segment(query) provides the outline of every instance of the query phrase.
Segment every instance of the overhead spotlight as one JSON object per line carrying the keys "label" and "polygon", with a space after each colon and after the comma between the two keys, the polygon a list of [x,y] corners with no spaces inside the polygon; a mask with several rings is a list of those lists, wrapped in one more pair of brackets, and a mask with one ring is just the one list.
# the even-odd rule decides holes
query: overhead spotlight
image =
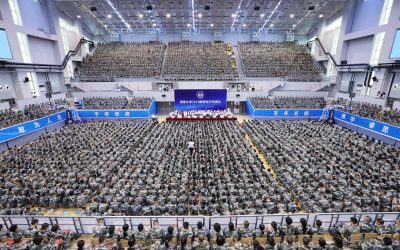
{"label": "overhead spotlight", "polygon": [[139,14],[139,18],[143,18],[143,14]]}
{"label": "overhead spotlight", "polygon": [[324,16],[325,15],[321,14],[320,13],[319,18],[323,18]]}
{"label": "overhead spotlight", "polygon": [[79,15],[77,15],[77,18],[80,19],[82,17]]}
{"label": "overhead spotlight", "polygon": [[168,12],[166,15],[167,18],[170,18],[171,16],[170,12],[169,14]]}
{"label": "overhead spotlight", "polygon": [[270,24],[270,27],[274,27],[274,24]]}
{"label": "overhead spotlight", "polygon": [[233,18],[237,17],[236,16],[236,14],[234,13],[230,16]]}
{"label": "overhead spotlight", "polygon": [[202,13],[198,13],[198,18],[201,18],[202,17]]}
{"label": "overhead spotlight", "polygon": [[152,26],[155,27],[158,25],[155,23],[153,23]]}
{"label": "overhead spotlight", "polygon": [[108,19],[111,19],[112,17],[111,13],[110,15],[109,13],[107,16]]}
{"label": "overhead spotlight", "polygon": [[290,18],[294,18],[294,14],[290,14]]}
{"label": "overhead spotlight", "polygon": [[209,25],[212,27],[214,27],[214,24],[212,23]]}
{"label": "overhead spotlight", "polygon": [[147,7],[146,5],[146,9],[149,11],[151,11],[153,9],[151,5],[148,5]]}
{"label": "overhead spotlight", "polygon": [[262,19],[265,15],[266,14],[260,14],[260,16]]}

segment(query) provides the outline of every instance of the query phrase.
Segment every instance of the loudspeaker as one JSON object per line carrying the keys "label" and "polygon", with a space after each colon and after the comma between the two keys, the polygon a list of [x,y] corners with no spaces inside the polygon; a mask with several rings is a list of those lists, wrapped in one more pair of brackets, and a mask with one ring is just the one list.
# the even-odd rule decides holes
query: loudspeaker
{"label": "loudspeaker", "polygon": [[372,76],[372,80],[375,82],[378,82],[379,81],[377,77],[375,76],[373,78]]}
{"label": "loudspeaker", "polygon": [[236,97],[240,97],[240,94],[236,94]]}
{"label": "loudspeaker", "polygon": [[27,77],[24,78],[24,83],[26,83],[30,81],[31,80]]}
{"label": "loudspeaker", "polygon": [[341,60],[341,65],[347,65],[347,60],[343,60],[342,62]]}
{"label": "loudspeaker", "polygon": [[351,94],[353,92],[354,84],[356,82],[352,81],[349,81],[348,92],[349,93]]}
{"label": "loudspeaker", "polygon": [[208,5],[206,5],[205,8],[205,10],[210,10],[210,6]]}
{"label": "loudspeaker", "polygon": [[149,11],[151,11],[153,9],[151,5],[148,5],[147,7],[146,5],[146,9]]}
{"label": "loudspeaker", "polygon": [[167,96],[164,94],[162,94],[162,97],[165,98]]}
{"label": "loudspeaker", "polygon": [[315,9],[315,6],[309,6],[308,9],[309,10],[311,11]]}
{"label": "loudspeaker", "polygon": [[52,88],[51,83],[50,81],[46,81],[45,84],[46,93],[45,94],[46,98],[51,98],[52,96]]}
{"label": "loudspeaker", "polygon": [[97,11],[97,8],[95,7],[90,7],[90,10],[93,12]]}
{"label": "loudspeaker", "polygon": [[255,6],[254,9],[255,11],[259,11],[260,10],[260,6]]}

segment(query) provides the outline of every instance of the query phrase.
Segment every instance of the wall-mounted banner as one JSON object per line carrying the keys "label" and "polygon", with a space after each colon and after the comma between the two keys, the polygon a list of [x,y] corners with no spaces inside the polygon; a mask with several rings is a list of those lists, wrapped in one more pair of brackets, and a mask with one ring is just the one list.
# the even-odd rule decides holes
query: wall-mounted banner
{"label": "wall-mounted banner", "polygon": [[120,119],[127,118],[148,118],[149,116],[149,111],[147,110],[78,110],[78,114],[80,118],[84,119],[85,118],[122,118]]}
{"label": "wall-mounted banner", "polygon": [[27,122],[16,125],[11,127],[0,129],[0,142],[2,142],[7,141],[32,132],[39,130],[57,123],[62,122],[66,120],[66,112],[60,112],[52,115],[37,119]]}
{"label": "wall-mounted banner", "polygon": [[226,109],[227,99],[227,89],[193,89],[189,90],[179,89],[174,89],[175,99],[175,109],[183,111],[188,110],[221,110]]}
{"label": "wall-mounted banner", "polygon": [[289,117],[321,117],[323,110],[321,109],[312,109],[308,110],[302,109],[297,110],[291,109],[286,109],[266,110],[259,110],[255,109],[254,112],[253,116],[268,117],[282,117],[280,118]]}
{"label": "wall-mounted banner", "polygon": [[400,127],[398,127],[381,122],[362,117],[345,112],[337,110],[335,110],[334,115],[335,119],[337,119],[348,123],[374,132],[391,138],[396,140],[400,140]]}

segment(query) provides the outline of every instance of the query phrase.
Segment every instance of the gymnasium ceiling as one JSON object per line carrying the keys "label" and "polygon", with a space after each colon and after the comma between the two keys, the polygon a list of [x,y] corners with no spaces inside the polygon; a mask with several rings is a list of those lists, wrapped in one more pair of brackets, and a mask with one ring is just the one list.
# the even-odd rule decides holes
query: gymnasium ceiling
{"label": "gymnasium ceiling", "polygon": [[186,31],[191,30],[196,31],[207,30],[239,32],[248,31],[266,30],[270,33],[284,33],[290,31],[307,34],[320,23],[323,18],[329,18],[343,8],[345,0],[55,0],[57,7],[71,18],[80,20],[88,31],[94,34],[104,34],[108,32],[125,32],[146,31],[154,29],[162,31]]}

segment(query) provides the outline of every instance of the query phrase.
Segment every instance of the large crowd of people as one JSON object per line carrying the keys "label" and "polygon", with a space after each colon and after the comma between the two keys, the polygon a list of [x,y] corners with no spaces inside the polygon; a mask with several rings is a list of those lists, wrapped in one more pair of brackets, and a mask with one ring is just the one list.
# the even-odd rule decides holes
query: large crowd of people
{"label": "large crowd of people", "polygon": [[326,100],[322,97],[281,97],[278,96],[274,97],[251,97],[250,100],[252,104],[255,109],[320,109],[326,107]]}
{"label": "large crowd of people", "polygon": [[113,43],[100,44],[96,46],[96,49],[92,56],[85,57],[82,63],[77,69],[76,74],[81,81],[112,81],[116,78],[121,77],[128,77],[143,78],[156,77],[160,76],[164,54],[166,46],[162,43],[158,42],[132,43],[111,42]]}
{"label": "large crowd of people", "polygon": [[24,107],[23,110],[14,111],[11,108],[6,110],[0,110],[0,129],[8,127],[25,122],[43,117],[64,109],[63,107],[68,106],[67,100],[63,99],[59,99],[49,102],[45,102],[37,104],[31,104]]}
{"label": "large crowd of people", "polygon": [[332,126],[312,121],[248,121],[244,126],[257,147],[261,150],[277,173],[278,177],[293,193],[300,200],[304,210],[311,213],[327,212],[376,212],[380,211],[391,212],[400,212],[400,202],[399,181],[400,167],[399,150],[394,147],[366,137],[338,126]]}
{"label": "large crowd of people", "polygon": [[231,62],[231,54],[226,52],[232,50],[231,45],[225,43],[203,42],[170,42],[166,52],[166,57],[164,65],[163,75],[165,79],[180,80],[230,80],[238,77],[238,73],[236,69],[236,64]]}
{"label": "large crowd of people", "polygon": [[244,70],[245,75],[248,77],[264,77],[283,78],[294,81],[320,81],[322,78],[316,63],[304,47],[292,42],[281,43],[271,42],[246,42],[242,43],[239,43],[239,49]]}
{"label": "large crowd of people", "polygon": [[341,98],[336,99],[331,104],[337,106],[338,109],[344,111],[349,112],[356,115],[371,119],[376,120],[397,126],[400,126],[400,110],[396,109],[391,109],[385,108],[380,105],[363,102],[351,102]]}
{"label": "large crowd of people", "polygon": [[91,110],[106,110],[129,109],[148,109],[150,105],[152,100],[151,98],[135,97],[130,98],[124,97],[88,97],[83,99],[84,109]]}
{"label": "large crowd of people", "polygon": [[[206,215],[256,214],[296,212],[297,208],[291,196],[265,169],[244,135],[245,131],[234,121],[214,122],[174,122],[158,124],[152,121],[108,121],[79,124],[62,128],[59,132],[45,135],[35,142],[9,150],[0,155],[2,177],[0,179],[0,205],[3,209],[20,208],[35,206],[51,208],[66,207],[84,208],[90,202],[90,210],[84,214],[97,215]],[[193,142],[195,150],[191,155],[186,144]]]}

